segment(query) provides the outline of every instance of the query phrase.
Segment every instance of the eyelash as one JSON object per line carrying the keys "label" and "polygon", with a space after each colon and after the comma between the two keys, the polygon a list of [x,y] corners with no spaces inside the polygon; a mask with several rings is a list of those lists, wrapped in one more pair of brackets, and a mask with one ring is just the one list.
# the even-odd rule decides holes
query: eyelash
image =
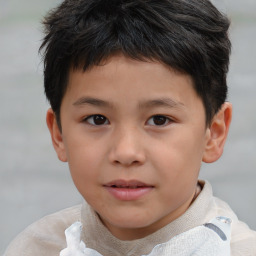
{"label": "eyelash", "polygon": [[[108,119],[104,116],[99,114],[94,114],[96,115],[91,115],[87,117],[84,120],[83,118],[83,122],[89,123],[90,125],[95,126],[100,126],[104,125],[109,124],[109,123]],[[98,121],[102,122],[103,120],[104,122],[100,124],[96,124],[95,121],[96,121],[95,119],[93,120],[93,118],[98,118]],[[93,122],[89,121],[91,118],[93,121]]]}
{"label": "eyelash", "polygon": [[153,121],[154,118],[158,118],[161,119],[157,121],[161,121],[159,122],[164,121],[164,123],[162,124],[158,124],[158,126],[155,122],[155,124],[149,124],[149,125],[153,126],[157,126],[162,127],[169,125],[168,124],[173,122],[174,121],[170,118],[166,116],[162,115],[155,115],[151,117],[150,117],[147,122],[148,124],[149,122],[152,118]]}
{"label": "eyelash", "polygon": [[[151,116],[147,121],[146,124],[148,124],[151,126],[156,126],[163,127],[168,125],[168,124],[173,122],[174,121],[170,118],[166,116],[162,115],[153,115],[155,116]],[[109,120],[104,116],[99,114],[94,114],[96,115],[91,115],[82,120],[84,121],[83,122],[89,123],[90,125],[95,126],[101,126],[110,124]],[[157,121],[161,123],[162,122],[164,123],[160,124],[155,124],[157,123],[152,124],[152,123],[150,125],[150,121],[151,119],[154,120],[153,122],[156,122],[156,118],[160,118]],[[97,125],[96,122],[99,121],[99,122]],[[95,119],[97,118],[98,120]]]}

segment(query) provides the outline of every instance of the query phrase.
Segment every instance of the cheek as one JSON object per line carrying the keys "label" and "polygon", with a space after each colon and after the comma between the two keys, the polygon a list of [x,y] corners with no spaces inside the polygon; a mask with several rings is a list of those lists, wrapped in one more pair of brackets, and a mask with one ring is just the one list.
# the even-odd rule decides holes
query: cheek
{"label": "cheek", "polygon": [[157,148],[159,148],[158,152],[154,154],[155,158],[155,169],[158,170],[158,174],[159,188],[161,188],[162,194],[161,198],[159,198],[159,201],[163,201],[164,205],[169,205],[173,209],[177,208],[187,201],[191,196],[194,192],[197,181],[200,168],[201,164],[201,152],[199,152],[199,148],[195,139],[187,134],[186,136],[178,137],[169,140],[163,145],[158,145]]}
{"label": "cheek", "polygon": [[99,171],[102,164],[102,159],[101,157],[103,153],[101,149],[96,146],[91,146],[94,145],[82,140],[77,141],[75,140],[71,140],[66,143],[67,154],[69,167],[73,181],[81,194],[89,187],[94,184],[99,183]]}
{"label": "cheek", "polygon": [[72,135],[66,136],[67,139],[63,138],[66,150],[68,161],[72,169],[78,169],[76,170],[85,169],[90,169],[94,167],[99,161],[103,153],[103,147],[100,147],[99,143],[96,142],[98,141],[93,140],[88,136],[85,134],[81,132],[75,133],[77,132],[73,132]]}
{"label": "cheek", "polygon": [[99,178],[99,172],[97,167],[95,163],[98,163],[91,157],[84,157],[84,155],[79,156],[79,154],[75,155],[77,156],[71,157],[70,156],[69,167],[73,182],[77,189],[84,199],[88,202],[92,202],[100,200],[99,187],[100,189],[101,184]]}
{"label": "cheek", "polygon": [[197,133],[190,130],[186,130],[181,128],[175,133],[175,136],[166,136],[165,140],[156,142],[154,148],[152,152],[152,157],[155,161],[154,162],[155,168],[162,172],[162,178],[168,180],[175,185],[175,181],[182,179],[186,179],[195,176],[197,176],[200,168],[203,153],[204,143],[202,139],[202,134]]}

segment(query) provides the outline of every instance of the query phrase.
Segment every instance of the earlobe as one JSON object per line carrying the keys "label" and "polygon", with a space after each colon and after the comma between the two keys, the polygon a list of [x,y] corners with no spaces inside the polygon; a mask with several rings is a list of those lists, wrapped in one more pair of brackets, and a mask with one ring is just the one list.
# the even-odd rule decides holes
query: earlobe
{"label": "earlobe", "polygon": [[57,123],[56,117],[55,114],[51,108],[47,111],[46,118],[46,122],[51,135],[52,143],[55,150],[60,161],[66,162],[67,160],[67,158],[64,144],[62,136],[62,134]]}
{"label": "earlobe", "polygon": [[204,154],[202,160],[207,163],[209,163],[217,161],[221,156],[223,152],[224,146],[228,133],[232,117],[232,106],[229,102],[225,102],[222,106],[218,113],[214,116],[212,122],[210,126],[207,130],[207,134],[206,143]]}

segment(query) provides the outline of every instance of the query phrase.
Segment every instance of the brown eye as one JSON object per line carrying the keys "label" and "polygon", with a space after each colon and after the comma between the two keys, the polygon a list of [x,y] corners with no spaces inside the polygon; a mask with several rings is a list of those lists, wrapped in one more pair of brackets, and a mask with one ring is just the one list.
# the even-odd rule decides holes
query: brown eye
{"label": "brown eye", "polygon": [[92,125],[97,126],[99,126],[109,124],[109,122],[108,120],[105,116],[101,115],[93,115],[89,116],[89,117],[85,119],[85,121]]}
{"label": "brown eye", "polygon": [[171,121],[168,117],[160,115],[156,115],[152,117],[148,120],[147,124],[148,123],[149,125],[158,126],[162,126],[166,125]]}

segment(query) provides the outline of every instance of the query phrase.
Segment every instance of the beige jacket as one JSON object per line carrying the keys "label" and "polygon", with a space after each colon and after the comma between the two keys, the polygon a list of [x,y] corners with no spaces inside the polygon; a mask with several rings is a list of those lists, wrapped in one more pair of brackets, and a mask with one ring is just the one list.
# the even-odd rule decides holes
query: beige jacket
{"label": "beige jacket", "polygon": [[171,223],[154,233],[144,238],[131,241],[122,241],[113,236],[102,224],[97,215],[90,207],[87,203],[69,208],[45,217],[30,226],[24,231],[10,244],[3,256],[58,256],[60,251],[66,247],[65,235],[63,231],[76,221],[81,221],[83,225],[82,239],[88,247],[96,250],[104,256],[137,256],[149,254],[155,245],[166,242],[173,237],[190,229],[208,222],[212,219],[218,216],[225,216],[232,219],[231,256],[256,256],[256,232],[249,229],[247,225],[237,219],[237,217],[226,203],[212,195],[212,190],[211,185],[207,182],[202,182],[203,189],[198,197],[186,212],[180,217]]}

